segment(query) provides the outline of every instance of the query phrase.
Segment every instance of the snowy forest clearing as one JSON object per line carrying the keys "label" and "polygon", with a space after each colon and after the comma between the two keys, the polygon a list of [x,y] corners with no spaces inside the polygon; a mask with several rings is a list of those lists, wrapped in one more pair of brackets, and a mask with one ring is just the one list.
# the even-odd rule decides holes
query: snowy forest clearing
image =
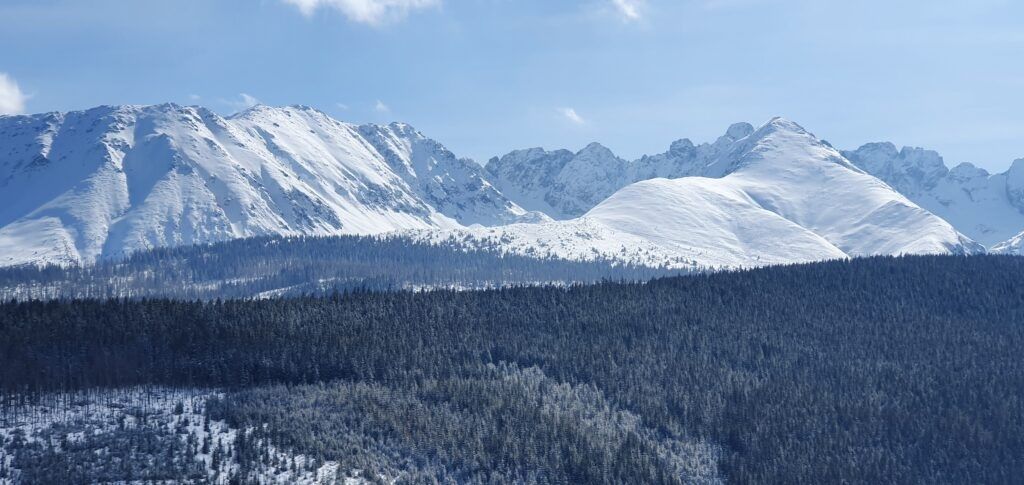
{"label": "snowy forest clearing", "polygon": [[[268,484],[291,484],[364,483],[362,479],[339,472],[337,463],[283,452],[263,439],[247,441],[225,421],[210,419],[206,409],[208,399],[224,395],[212,390],[153,387],[130,388],[41,395],[21,404],[5,406],[0,417],[0,485],[27,483],[202,483],[225,484],[243,481]],[[240,454],[239,443],[250,453],[257,452],[261,455],[254,461]]]}

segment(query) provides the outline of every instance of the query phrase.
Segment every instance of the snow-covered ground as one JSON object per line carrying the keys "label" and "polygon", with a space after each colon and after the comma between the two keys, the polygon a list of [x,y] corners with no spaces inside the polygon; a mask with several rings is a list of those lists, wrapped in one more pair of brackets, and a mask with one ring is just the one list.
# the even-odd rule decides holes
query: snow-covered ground
{"label": "snow-covered ground", "polygon": [[[205,413],[207,399],[220,395],[215,391],[194,389],[188,390],[147,387],[40,396],[32,403],[6,407],[0,415],[0,485],[31,483],[41,478],[32,474],[45,467],[50,477],[73,472],[59,469],[62,463],[73,465],[79,471],[78,478],[93,476],[116,477],[123,483],[144,482],[138,473],[150,474],[144,483],[207,483],[224,484],[244,473],[261,483],[288,484],[366,483],[357,470],[339,471],[336,462],[314,462],[310,457],[292,454],[262,442],[255,445],[267,449],[265,458],[242,468],[237,447],[239,430],[222,421],[208,419]],[[52,461],[54,457],[63,455],[72,462]],[[21,470],[18,465],[32,467],[28,470]]]}

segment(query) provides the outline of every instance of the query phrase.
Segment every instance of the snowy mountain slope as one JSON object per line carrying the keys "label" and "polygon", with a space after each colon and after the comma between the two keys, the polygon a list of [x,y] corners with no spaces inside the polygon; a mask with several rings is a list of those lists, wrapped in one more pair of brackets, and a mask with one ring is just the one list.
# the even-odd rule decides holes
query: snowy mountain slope
{"label": "snowy mountain slope", "polygon": [[996,254],[1006,254],[1024,256],[1024,232],[1021,232],[1013,237],[995,245],[990,250],[990,252]]}
{"label": "snowy mountain slope", "polygon": [[492,158],[485,167],[493,184],[514,201],[525,208],[542,211],[557,219],[566,219],[580,216],[618,190],[632,183],[653,178],[677,178],[703,174],[706,167],[733,148],[734,144],[752,133],[754,129],[749,123],[738,123],[729,127],[726,133],[713,143],[694,144],[688,138],[674,141],[667,152],[630,162],[616,156],[607,148],[595,142],[575,153],[565,150],[548,151],[538,148],[514,151],[499,158]]}
{"label": "snowy mountain slope", "polygon": [[982,251],[981,247],[958,232],[948,223],[916,205],[881,181],[855,167],[835,150],[795,123],[777,117],[743,140],[738,141],[732,153],[709,166],[708,171],[719,173],[746,193],[759,205],[823,237],[850,256],[915,253],[970,253]]}
{"label": "snowy mountain slope", "polygon": [[150,247],[200,243],[265,234],[372,234],[411,228],[455,227],[461,224],[506,222],[530,215],[495,191],[470,161],[458,159],[408,126],[359,127],[337,121],[310,107],[273,108],[258,106],[226,119],[203,108],[169,105],[104,107],[78,112],[0,117],[0,265],[34,262],[90,262],[102,257],[115,257]]}
{"label": "snowy mountain slope", "polygon": [[496,186],[523,207],[544,212],[558,220],[579,216],[623,186],[631,182],[627,174],[628,162],[616,156],[607,148],[597,143],[592,143],[574,154],[566,150],[547,151],[537,148],[516,151],[490,161],[486,168]]}
{"label": "snowy mountain slope", "polygon": [[[633,262],[668,261],[677,266],[718,267],[744,267],[883,254],[974,253],[984,249],[955,230],[950,224],[919,207],[876,178],[855,167],[838,152],[796,124],[777,117],[757,130],[730,129],[737,137],[727,135],[713,145],[707,145],[700,165],[696,156],[674,157],[685,170],[711,175],[641,181],[622,188],[581,217],[544,224],[503,226],[469,232],[469,240],[498,241],[517,253],[544,250],[546,255],[583,259],[618,258]],[[642,243],[643,250],[632,252],[628,249]]]}
{"label": "snowy mountain slope", "polygon": [[505,224],[522,220],[543,220],[546,216],[542,213],[527,214],[512,203],[487,180],[483,168],[472,160],[458,158],[440,143],[426,137],[407,124],[401,123],[392,123],[386,126],[368,124],[359,127],[359,132],[409,186],[414,188],[418,196],[432,207],[465,225],[475,224],[490,225]]}
{"label": "snowy mountain slope", "polygon": [[[575,154],[566,150],[545,151],[539,148],[516,151],[490,161],[486,167],[493,184],[522,206],[545,211],[557,219],[577,218],[599,203],[600,196],[609,195],[631,183],[656,178],[672,179],[697,176],[719,178],[729,175],[749,150],[749,139],[755,129],[747,123],[736,123],[714,142],[696,145],[686,138],[673,142],[667,152],[630,161],[622,160],[601,147],[592,145]],[[991,174],[970,164],[962,164],[950,170],[936,152],[915,148],[898,149],[890,143],[872,143],[855,150],[831,155],[849,160],[858,168],[883,181],[918,206],[944,219],[966,236],[988,246],[1007,240],[1024,229],[1024,160],[1017,161],[1006,173]],[[819,220],[824,221],[833,216],[843,216],[845,212],[833,210],[822,213]],[[837,227],[854,221],[836,218]],[[887,251],[883,244],[867,251]],[[789,197],[784,191],[778,191],[776,199]],[[934,241],[921,245],[934,247]],[[575,181],[575,185],[567,184],[566,179]]]}
{"label": "snowy mountain slope", "polygon": [[[757,129],[746,123],[734,124],[713,143],[673,142],[668,152],[627,162],[596,142],[579,151],[518,150],[479,167],[404,124],[357,126],[340,122],[313,108],[257,106],[226,119],[203,108],[167,105],[103,107],[78,112],[0,117],[0,265],[34,262],[86,263],[153,247],[212,242],[249,236],[359,234],[411,231],[429,239],[500,248],[520,254],[577,259],[609,259],[653,266],[692,267],[740,267],[879,254],[976,252],[982,249],[947,223],[896,192],[893,187],[929,203],[924,196],[956,181],[962,185],[946,190],[954,205],[935,198],[940,207],[968,207],[964,220],[989,208],[979,203],[1006,194],[1001,210],[1024,205],[1024,161],[1005,174],[991,176],[962,166],[951,171],[929,154],[874,145],[851,154],[857,165],[795,123],[776,118]],[[1012,236],[1022,229],[1006,214],[998,235]],[[964,184],[983,181],[982,189],[965,192]]]}
{"label": "snowy mountain slope", "polygon": [[[584,217],[574,219],[553,221],[541,223],[520,223],[503,226],[462,228],[447,230],[438,229],[404,231],[403,235],[415,240],[458,247],[470,250],[490,250],[544,259],[564,259],[576,261],[605,261],[643,266],[673,269],[699,269],[710,266],[708,258],[692,258],[681,252],[659,245],[640,236],[610,227],[596,220]],[[695,252],[695,256],[705,256]]]}
{"label": "snowy mountain slope", "polygon": [[1014,236],[1024,228],[1024,159],[1015,161],[1009,170],[1002,173],[992,174],[969,163],[963,163],[949,170],[939,153],[919,148],[905,147],[899,150],[891,143],[870,143],[855,150],[843,152],[846,157],[861,168],[884,181],[920,206],[948,221],[962,233],[987,246],[992,246]]}
{"label": "snowy mountain slope", "polygon": [[757,262],[767,264],[792,261],[793,254],[812,260],[845,258],[846,254],[818,235],[762,207],[747,194],[728,180],[691,177],[679,179],[652,179],[627,186],[589,212],[586,217],[677,251],[693,254],[694,259],[717,257],[716,266],[734,266]]}

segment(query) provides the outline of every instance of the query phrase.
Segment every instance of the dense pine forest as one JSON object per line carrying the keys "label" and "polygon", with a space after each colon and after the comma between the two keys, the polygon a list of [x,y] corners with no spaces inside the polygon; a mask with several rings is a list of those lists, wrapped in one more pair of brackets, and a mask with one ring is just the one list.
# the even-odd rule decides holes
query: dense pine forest
{"label": "dense pine forest", "polygon": [[224,390],[206,405],[204,415],[243,430],[235,449],[242,470],[275,461],[269,446],[412,482],[567,483],[1019,483],[1024,464],[1024,258],[991,256],[875,258],[656,279],[647,283],[608,282],[564,287],[510,287],[476,291],[382,292],[359,290],[283,299],[191,301],[156,299],[13,301],[0,304],[0,389],[4,394],[1,413],[8,418],[33,399],[87,389],[114,389],[144,385]]}
{"label": "dense pine forest", "polygon": [[509,285],[537,285],[567,282],[644,281],[654,277],[683,274],[689,271],[646,267],[607,261],[574,261],[503,254],[498,248],[464,248],[455,240],[437,244],[396,236],[337,236],[333,237],[265,237],[233,240],[216,244],[153,249],[132,254],[125,259],[104,261],[88,266],[25,266],[0,269],[0,299],[21,299],[153,297],[188,299],[271,297],[312,295],[360,289],[381,291],[424,288],[485,288]]}

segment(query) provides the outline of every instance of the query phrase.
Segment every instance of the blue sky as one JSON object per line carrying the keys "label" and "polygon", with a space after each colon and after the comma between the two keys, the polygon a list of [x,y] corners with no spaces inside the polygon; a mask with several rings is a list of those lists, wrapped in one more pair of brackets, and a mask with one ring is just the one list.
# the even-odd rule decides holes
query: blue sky
{"label": "blue sky", "polygon": [[576,148],[598,140],[626,158],[664,151],[673,139],[714,140],[733,121],[760,123],[776,115],[789,117],[839,147],[852,148],[866,141],[886,140],[940,150],[950,165],[966,161],[1000,171],[1024,153],[1024,2],[995,0],[950,1],[706,0],[158,0],[0,0],[0,111],[36,112],[85,108],[101,104],[173,102],[204,105],[227,114],[249,103],[313,105],[340,119],[355,122],[405,120],[462,155],[482,161],[518,147]]}

